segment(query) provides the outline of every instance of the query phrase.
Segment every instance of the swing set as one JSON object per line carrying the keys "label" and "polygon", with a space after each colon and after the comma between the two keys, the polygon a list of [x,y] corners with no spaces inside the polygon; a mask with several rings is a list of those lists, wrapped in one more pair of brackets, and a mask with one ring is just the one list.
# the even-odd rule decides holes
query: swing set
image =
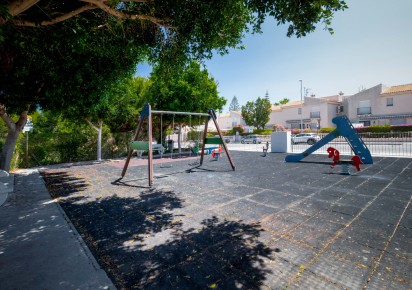
{"label": "swing set", "polygon": [[[225,143],[216,119],[216,115],[213,109],[209,109],[208,113],[183,112],[171,111],[162,111],[152,110],[150,104],[147,103],[143,108],[139,118],[139,122],[122,172],[120,180],[125,176],[132,155],[135,150],[142,150],[148,152],[148,179],[149,186],[153,186],[153,146],[152,142],[153,138],[152,133],[152,115],[157,114],[162,116],[165,114],[173,115],[173,121],[175,115],[184,115],[193,116],[206,117],[205,126],[204,125],[202,148],[201,146],[200,162],[199,167],[203,164],[206,144],[220,145],[226,154],[233,170],[235,170],[235,166]],[[212,120],[217,129],[218,137],[207,138],[207,131],[209,120]],[[147,121],[147,136],[148,142],[142,141],[138,141],[138,138],[143,129],[143,124],[146,119]],[[199,144],[198,141],[191,152],[200,151],[195,147],[199,148]]]}

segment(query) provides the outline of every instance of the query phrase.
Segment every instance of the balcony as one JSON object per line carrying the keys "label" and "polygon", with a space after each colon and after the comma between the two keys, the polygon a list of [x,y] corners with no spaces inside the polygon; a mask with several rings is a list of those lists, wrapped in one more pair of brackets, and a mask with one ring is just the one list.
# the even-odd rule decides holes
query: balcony
{"label": "balcony", "polygon": [[310,112],[310,118],[320,118],[320,112]]}
{"label": "balcony", "polygon": [[367,115],[372,114],[371,111],[371,107],[360,107],[362,108],[357,108],[357,115]]}

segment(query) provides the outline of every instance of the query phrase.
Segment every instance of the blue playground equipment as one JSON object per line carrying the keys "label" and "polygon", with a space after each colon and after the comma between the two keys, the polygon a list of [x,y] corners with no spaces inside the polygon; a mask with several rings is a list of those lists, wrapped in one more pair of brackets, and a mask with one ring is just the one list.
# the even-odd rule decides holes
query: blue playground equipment
{"label": "blue playground equipment", "polygon": [[363,164],[373,164],[373,160],[369,150],[361,138],[357,134],[352,124],[346,116],[342,115],[343,116],[338,116],[332,119],[332,123],[336,124],[336,129],[327,135],[318,142],[313,145],[303,152],[299,154],[287,155],[285,159],[286,162],[298,162],[312,153],[323,146],[330,142],[337,137],[342,136],[346,139],[355,155],[359,156]]}

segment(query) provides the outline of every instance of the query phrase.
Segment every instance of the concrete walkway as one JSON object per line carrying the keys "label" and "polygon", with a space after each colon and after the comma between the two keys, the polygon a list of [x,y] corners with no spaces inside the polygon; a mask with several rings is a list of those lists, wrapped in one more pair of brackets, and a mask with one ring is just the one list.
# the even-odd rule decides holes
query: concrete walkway
{"label": "concrete walkway", "polygon": [[111,281],[100,267],[58,204],[53,201],[48,193],[43,180],[37,170],[17,172],[14,176],[14,192],[1,195],[3,203],[0,207],[0,284],[1,290],[16,289],[116,289]]}

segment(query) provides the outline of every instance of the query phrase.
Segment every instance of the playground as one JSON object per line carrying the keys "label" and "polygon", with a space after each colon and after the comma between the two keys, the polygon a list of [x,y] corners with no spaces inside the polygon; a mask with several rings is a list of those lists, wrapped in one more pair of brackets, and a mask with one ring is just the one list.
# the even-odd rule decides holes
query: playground
{"label": "playground", "polygon": [[331,161],[326,155],[310,155],[300,162],[285,162],[286,154],[268,153],[266,157],[256,152],[230,152],[237,170],[234,172],[226,154],[217,160],[206,154],[201,167],[196,166],[197,158],[170,159],[167,166],[153,158],[153,187],[148,185],[149,175],[147,161],[140,162],[135,157],[131,158],[126,175],[119,180],[125,160],[112,160],[95,164],[76,164],[46,169],[42,171],[49,193],[57,200],[88,246],[99,263],[119,289],[360,289],[410,289],[412,285],[411,266],[412,253],[411,168],[412,159],[386,158],[374,158],[373,164],[362,164],[360,172],[351,166],[351,175],[341,175],[338,166],[330,167]]}

